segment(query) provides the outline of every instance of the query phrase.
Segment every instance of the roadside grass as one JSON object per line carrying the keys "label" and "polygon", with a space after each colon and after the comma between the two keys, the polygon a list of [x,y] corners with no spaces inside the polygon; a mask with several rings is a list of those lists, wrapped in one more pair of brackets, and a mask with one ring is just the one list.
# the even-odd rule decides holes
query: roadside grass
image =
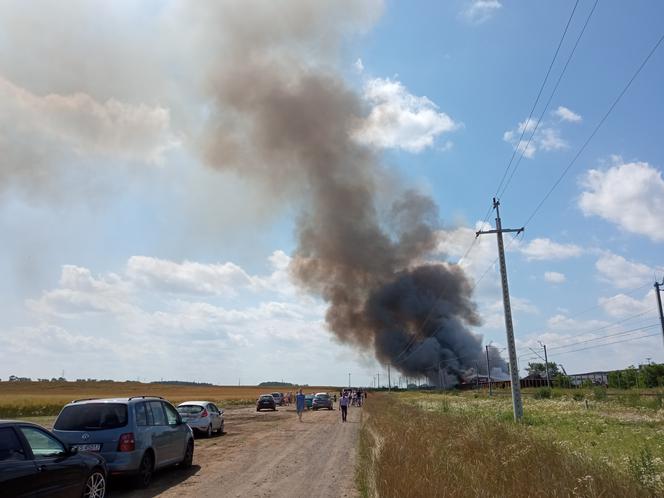
{"label": "roadside grass", "polygon": [[[220,408],[253,405],[260,394],[276,391],[295,391],[295,387],[289,389],[251,386],[208,386],[186,385],[150,384],[135,382],[0,382],[0,419],[9,419],[54,416],[58,414],[64,405],[75,399],[123,397],[146,395],[161,396],[176,405],[188,400],[208,400],[219,404]],[[328,391],[329,387],[313,387],[306,387],[306,391]]]}
{"label": "roadside grass", "polygon": [[377,394],[370,396],[364,408],[369,416],[362,427],[358,471],[358,485],[364,496],[399,497],[436,497],[551,496],[556,497],[663,496],[664,425],[659,412],[629,409],[614,402],[592,402],[586,410],[584,401],[553,399],[525,399],[526,422],[522,425],[512,422],[511,401],[508,397],[482,398],[473,396],[423,393]]}

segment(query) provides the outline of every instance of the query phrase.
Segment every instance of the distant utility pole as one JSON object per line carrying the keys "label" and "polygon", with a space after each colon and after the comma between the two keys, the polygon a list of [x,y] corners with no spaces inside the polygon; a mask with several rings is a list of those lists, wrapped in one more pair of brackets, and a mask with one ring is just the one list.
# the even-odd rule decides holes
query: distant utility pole
{"label": "distant utility pole", "polygon": [[380,389],[380,373],[377,373],[377,388]]}
{"label": "distant utility pole", "polygon": [[485,346],[486,352],[486,356],[487,372],[489,388],[489,396],[493,395],[492,394],[492,387],[490,371],[489,350],[489,346],[487,345]]}
{"label": "distant utility pole", "polygon": [[547,385],[550,389],[551,388],[551,384],[549,370],[548,358],[547,354],[546,345],[544,344],[540,341],[538,341],[543,348],[544,352],[545,368],[546,373]]}
{"label": "distant utility pole", "polygon": [[493,197],[493,206],[496,211],[496,229],[487,231],[476,231],[476,237],[485,234],[496,234],[499,254],[505,320],[508,351],[509,355],[511,387],[514,417],[515,421],[520,421],[523,417],[523,408],[521,395],[519,375],[512,318],[504,250],[503,233],[516,232],[517,234],[522,232],[525,228],[513,229],[503,229],[499,212],[500,201]]}
{"label": "distant utility pole", "polygon": [[349,383],[349,388],[351,388],[351,373],[348,373]]}
{"label": "distant utility pole", "polygon": [[660,321],[662,330],[663,338],[664,340],[664,314],[662,308],[662,303],[660,293],[663,290],[659,288],[664,286],[664,277],[662,283],[657,282],[656,281],[654,285],[656,292]]}
{"label": "distant utility pole", "polygon": [[388,362],[388,392],[391,392],[391,384],[390,369],[390,365]]}

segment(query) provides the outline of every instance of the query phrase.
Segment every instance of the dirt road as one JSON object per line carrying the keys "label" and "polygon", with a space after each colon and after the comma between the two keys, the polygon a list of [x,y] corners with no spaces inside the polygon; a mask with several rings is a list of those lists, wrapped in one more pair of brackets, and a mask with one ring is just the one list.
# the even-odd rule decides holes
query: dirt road
{"label": "dirt road", "polygon": [[299,423],[293,407],[282,407],[276,412],[256,412],[254,407],[226,410],[226,433],[222,436],[197,440],[193,467],[189,470],[167,469],[156,474],[150,487],[145,490],[134,490],[124,482],[112,483],[108,498],[171,497],[335,497],[358,497],[354,484],[355,453],[362,409],[349,407],[348,423],[341,423],[340,411],[308,411],[304,413],[303,422]]}

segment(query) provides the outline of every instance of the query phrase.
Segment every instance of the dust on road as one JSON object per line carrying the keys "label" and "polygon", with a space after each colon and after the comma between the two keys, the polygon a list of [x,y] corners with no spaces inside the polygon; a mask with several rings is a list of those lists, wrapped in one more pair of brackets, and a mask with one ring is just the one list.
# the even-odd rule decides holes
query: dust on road
{"label": "dust on road", "polygon": [[277,412],[256,412],[254,407],[226,410],[226,433],[222,436],[197,440],[193,467],[188,470],[169,468],[157,473],[148,489],[138,491],[123,483],[112,483],[109,498],[182,497],[347,497],[359,496],[353,484],[357,443],[362,408],[349,407],[348,422],[342,424],[340,411],[305,411],[302,424],[298,420],[293,407],[280,407]]}

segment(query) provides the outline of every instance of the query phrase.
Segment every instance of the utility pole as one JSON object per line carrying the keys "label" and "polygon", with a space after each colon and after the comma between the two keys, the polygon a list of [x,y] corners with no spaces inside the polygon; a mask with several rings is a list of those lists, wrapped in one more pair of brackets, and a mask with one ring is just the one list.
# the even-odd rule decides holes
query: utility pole
{"label": "utility pole", "polygon": [[388,362],[388,392],[391,392],[391,384],[390,369],[390,365]]}
{"label": "utility pole", "polygon": [[377,373],[377,388],[380,389],[380,373]]}
{"label": "utility pole", "polygon": [[476,363],[476,380],[477,388],[479,391],[480,387],[479,370],[479,365],[480,364]]}
{"label": "utility pole", "polygon": [[659,288],[664,286],[664,277],[662,283],[655,282],[654,287],[655,287],[659,313],[661,326],[662,330],[663,338],[664,340],[664,314],[662,308],[662,303],[660,293],[663,290]]}
{"label": "utility pole", "polygon": [[351,388],[351,373],[348,373],[349,383],[349,388]]}
{"label": "utility pole", "polygon": [[487,370],[489,389],[489,396],[493,395],[492,394],[492,385],[490,371],[489,350],[489,346],[487,345],[485,346],[486,352],[486,358]]}
{"label": "utility pole", "polygon": [[546,373],[547,385],[550,389],[551,387],[550,375],[549,373],[548,358],[547,354],[546,345],[544,344],[540,341],[538,341],[543,348],[544,352],[545,369]]}
{"label": "utility pole", "polygon": [[487,231],[476,231],[476,237],[483,234],[496,234],[499,256],[505,320],[508,352],[509,356],[512,400],[513,404],[514,420],[520,422],[523,416],[523,409],[518,368],[510,300],[504,250],[503,233],[515,232],[519,235],[525,228],[513,229],[503,229],[499,212],[500,201],[493,197],[493,206],[496,211],[496,229]]}

